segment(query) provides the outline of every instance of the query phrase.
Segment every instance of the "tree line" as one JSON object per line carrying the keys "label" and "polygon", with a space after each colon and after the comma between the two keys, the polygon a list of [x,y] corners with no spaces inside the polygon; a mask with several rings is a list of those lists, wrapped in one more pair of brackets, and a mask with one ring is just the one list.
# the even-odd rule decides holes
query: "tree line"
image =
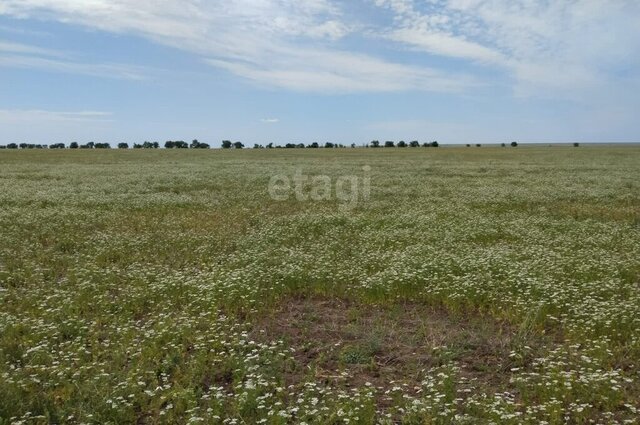
{"label": "tree line", "polygon": [[[112,149],[111,143],[99,143],[91,142],[84,144],[80,144],[77,142],[71,142],[68,147],[63,143],[45,144],[11,143],[7,145],[0,145],[0,149]],[[284,145],[276,145],[272,142],[265,145],[258,144],[254,144],[253,149],[259,149],[283,148],[288,149],[294,148],[298,149],[303,148],[348,148],[343,144],[328,142],[322,143],[314,142],[306,145],[303,143],[288,143]],[[421,144],[416,140],[410,142],[400,141],[396,144],[396,141],[385,141],[383,145],[378,140],[374,140],[369,143],[361,146],[366,148],[397,147],[439,147],[438,141],[426,142]],[[211,149],[210,145],[194,139],[190,144],[184,141],[166,141],[163,146],[167,149]],[[142,143],[135,143],[131,146],[127,143],[123,142],[115,144],[118,149],[156,149],[160,148],[160,143],[146,141]],[[221,149],[242,149],[246,146],[239,141],[233,142],[229,140],[223,140],[221,143]],[[356,143],[351,143],[350,148],[357,148]]]}
{"label": "tree line", "polygon": [[[91,142],[84,144],[80,144],[77,142],[71,142],[68,147],[63,143],[45,144],[11,143],[7,145],[0,145],[0,149],[112,149],[111,143],[97,143]],[[395,141],[386,141],[383,143],[377,140],[372,140],[371,142],[360,146],[366,148],[371,148],[440,147],[437,141],[420,143],[416,140],[408,142],[402,140],[396,143]],[[326,142],[323,144],[316,142],[305,145],[304,143],[288,143],[284,145],[274,145],[274,143],[269,143],[265,145],[258,144],[254,144],[253,149],[260,149],[283,148],[287,149],[316,148],[347,148],[347,146],[339,143]],[[184,141],[166,141],[163,145],[165,149],[211,149],[210,145],[194,139],[190,144]],[[127,143],[122,142],[115,145],[119,149],[156,149],[160,148],[160,143],[146,141],[142,143],[135,143],[131,146]],[[239,141],[233,142],[229,140],[222,140],[221,145],[222,149],[244,149],[245,145]],[[510,147],[518,147],[518,142],[510,142]],[[351,143],[350,148],[357,148],[356,143]],[[574,142],[573,146],[578,147],[580,143]],[[506,143],[501,143],[501,147],[506,147]],[[481,147],[481,144],[475,144],[476,147]],[[466,144],[467,147],[471,147],[471,144]]]}

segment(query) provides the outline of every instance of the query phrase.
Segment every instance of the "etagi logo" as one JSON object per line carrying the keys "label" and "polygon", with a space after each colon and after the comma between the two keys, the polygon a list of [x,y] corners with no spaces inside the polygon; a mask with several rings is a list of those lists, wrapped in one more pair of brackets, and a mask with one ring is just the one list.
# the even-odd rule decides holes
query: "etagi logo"
{"label": "etagi logo", "polygon": [[356,207],[359,201],[368,201],[371,193],[371,167],[367,165],[362,167],[363,176],[351,175],[338,176],[335,181],[328,175],[306,175],[299,169],[290,177],[286,175],[275,175],[271,177],[268,187],[269,194],[272,199],[278,201],[284,201],[289,200],[293,192],[295,199],[301,202],[310,201],[329,201],[335,199],[339,202],[339,209],[348,211]]}

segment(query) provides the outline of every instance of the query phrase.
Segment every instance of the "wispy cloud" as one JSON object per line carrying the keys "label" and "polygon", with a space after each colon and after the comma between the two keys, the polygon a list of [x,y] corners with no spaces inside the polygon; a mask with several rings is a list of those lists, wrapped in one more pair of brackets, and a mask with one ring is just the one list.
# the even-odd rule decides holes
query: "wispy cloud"
{"label": "wispy cloud", "polygon": [[[93,64],[77,62],[69,60],[63,60],[24,55],[0,55],[0,67],[8,67],[30,69],[37,69],[49,71],[84,75],[107,78],[135,80],[142,80],[146,78],[144,70],[140,67],[120,64]],[[2,47],[0,44],[0,54],[2,51]]]}
{"label": "wispy cloud", "polygon": [[633,62],[640,52],[640,26],[638,22],[640,3],[632,0],[622,0],[614,2],[580,1],[555,2],[520,0],[444,0],[436,8],[422,7],[425,3],[412,0],[374,0],[377,5],[393,12],[395,25],[382,36],[411,48],[422,50],[430,54],[464,59],[476,63],[493,66],[508,72],[516,79],[516,93],[529,94],[545,89],[558,96],[558,91],[584,90],[608,83],[617,68]]}
{"label": "wispy cloud", "polygon": [[271,124],[278,123],[280,120],[277,118],[262,118],[260,121],[263,123]]}
{"label": "wispy cloud", "polygon": [[22,122],[31,123],[36,123],[46,121],[100,121],[105,122],[112,121],[111,117],[113,113],[100,111],[57,111],[33,109],[29,110],[19,109],[0,109],[0,122],[5,124]]}
{"label": "wispy cloud", "polygon": [[144,79],[146,72],[142,68],[123,64],[95,63],[85,63],[73,58],[72,54],[53,49],[45,48],[28,44],[5,41],[0,40],[0,67],[7,67],[42,70],[109,78],[139,80]]}
{"label": "wispy cloud", "polygon": [[19,43],[4,41],[0,40],[0,53],[20,54],[35,55],[55,57],[62,57],[66,56],[65,54],[56,50],[42,48],[36,46]]}
{"label": "wispy cloud", "polygon": [[[23,28],[6,25],[0,25],[0,32],[3,32],[13,34],[21,35],[43,37],[51,36],[51,34],[47,32],[43,31],[28,30]],[[0,6],[0,14],[2,14],[2,6]]]}
{"label": "wispy cloud", "polygon": [[[376,11],[370,15],[354,14],[351,0],[210,0],[205,2],[198,0],[2,0],[0,14],[24,18],[54,19],[112,32],[137,34],[162,44],[196,53],[212,65],[262,86],[314,92],[342,92],[418,90],[429,91],[462,91],[479,85],[479,67],[494,69],[511,76],[517,94],[568,92],[605,85],[614,79],[617,68],[633,63],[640,54],[640,3],[634,0],[607,2],[583,0],[569,1],[495,0],[361,0]],[[387,55],[367,53],[349,40],[357,39],[361,42],[372,39],[383,48],[410,50],[414,57],[392,60]],[[49,67],[67,72],[84,68],[34,60],[29,66],[23,58],[24,66]],[[459,61],[464,72],[451,73],[432,57]],[[121,70],[118,74],[126,78],[136,78],[137,73]],[[382,25],[390,16],[392,24]],[[14,64],[21,61],[4,59]]]}
{"label": "wispy cloud", "polygon": [[66,0],[62,2],[47,0],[5,0],[2,12],[14,16],[37,17],[75,23],[114,32],[126,32],[141,35],[163,44],[191,51],[202,56],[211,65],[225,70],[262,86],[294,90],[332,93],[343,92],[415,90],[459,91],[476,83],[468,75],[452,74],[420,66],[399,63],[346,48],[341,43],[342,38],[354,34],[361,26],[354,16],[344,16],[343,4],[330,0],[295,1],[291,0],[238,0],[228,1],[166,0],[156,1],[94,0],[89,4],[82,0]]}

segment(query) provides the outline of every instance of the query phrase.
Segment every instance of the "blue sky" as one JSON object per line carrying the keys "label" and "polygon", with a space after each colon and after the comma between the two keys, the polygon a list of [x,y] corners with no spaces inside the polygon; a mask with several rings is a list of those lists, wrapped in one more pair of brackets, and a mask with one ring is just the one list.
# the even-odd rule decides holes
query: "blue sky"
{"label": "blue sky", "polygon": [[241,140],[246,144],[327,141],[362,144],[372,140],[437,140],[443,143],[602,141],[640,141],[640,2],[633,0],[580,0],[546,1],[522,0],[311,0],[0,0],[0,143],[21,142],[45,143],[79,141],[132,142],[199,139],[217,145],[223,139]]}

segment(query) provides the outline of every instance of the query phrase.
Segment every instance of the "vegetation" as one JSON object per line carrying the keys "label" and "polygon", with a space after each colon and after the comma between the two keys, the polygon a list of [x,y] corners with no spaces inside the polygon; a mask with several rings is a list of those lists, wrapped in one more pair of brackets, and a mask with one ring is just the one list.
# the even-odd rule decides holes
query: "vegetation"
{"label": "vegetation", "polygon": [[[561,148],[405,149],[179,150],[2,150],[0,161],[0,423],[95,423],[442,424],[635,423],[640,401],[640,147]],[[364,166],[370,166],[371,194],[350,209],[340,208],[341,199],[277,201],[266,189],[273,175],[348,176],[360,176]]]}

